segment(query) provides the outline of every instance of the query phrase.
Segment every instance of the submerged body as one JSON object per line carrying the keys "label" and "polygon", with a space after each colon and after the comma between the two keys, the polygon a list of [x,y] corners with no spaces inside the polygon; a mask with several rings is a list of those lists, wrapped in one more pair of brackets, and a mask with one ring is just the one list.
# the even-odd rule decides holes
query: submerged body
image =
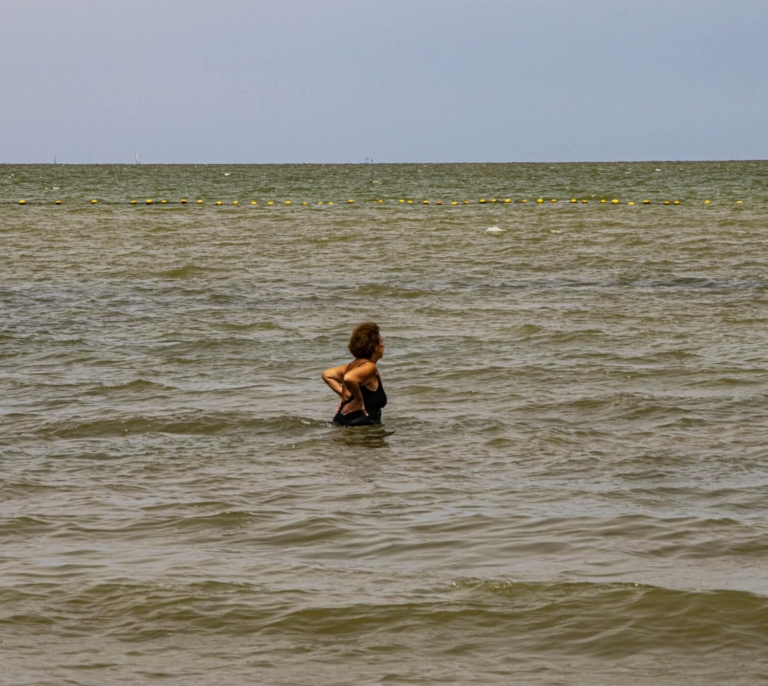
{"label": "submerged body", "polygon": [[334,423],[344,426],[364,426],[381,424],[381,410],[387,405],[387,397],[378,371],[374,374],[378,383],[374,391],[364,385],[360,386],[366,412],[361,409],[354,410],[345,415],[343,411],[354,399],[351,395],[346,401],[342,400],[333,419]]}

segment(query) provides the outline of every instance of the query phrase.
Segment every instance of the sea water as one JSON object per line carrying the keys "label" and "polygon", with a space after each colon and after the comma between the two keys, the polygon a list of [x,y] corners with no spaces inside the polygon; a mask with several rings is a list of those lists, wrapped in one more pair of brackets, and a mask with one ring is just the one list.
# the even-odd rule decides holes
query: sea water
{"label": "sea water", "polygon": [[[0,188],[0,684],[436,684],[755,684],[768,671],[768,162],[662,164],[252,166],[1,166]],[[382,428],[346,430],[331,425],[337,399],[319,377],[324,368],[350,360],[346,345],[353,326],[369,319],[381,325],[387,350],[379,365],[389,399]]]}

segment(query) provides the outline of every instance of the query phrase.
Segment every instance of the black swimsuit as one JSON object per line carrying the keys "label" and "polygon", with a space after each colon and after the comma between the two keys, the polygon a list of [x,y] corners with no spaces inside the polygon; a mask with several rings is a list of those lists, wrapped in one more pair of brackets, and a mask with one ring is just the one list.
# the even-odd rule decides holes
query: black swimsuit
{"label": "black swimsuit", "polygon": [[355,398],[352,397],[340,404],[336,414],[333,419],[334,423],[344,426],[356,427],[360,426],[379,425],[382,423],[381,418],[381,410],[387,405],[387,397],[378,371],[375,372],[379,382],[377,390],[372,391],[362,384],[360,387],[365,407],[368,414],[367,416],[360,410],[344,415],[340,412],[342,407],[353,400]]}

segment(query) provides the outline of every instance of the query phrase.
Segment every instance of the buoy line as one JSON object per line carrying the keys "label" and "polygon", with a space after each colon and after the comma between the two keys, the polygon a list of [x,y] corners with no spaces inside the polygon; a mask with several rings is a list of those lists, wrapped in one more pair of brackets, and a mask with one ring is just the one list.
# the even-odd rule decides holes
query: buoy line
{"label": "buoy line", "polygon": [[[530,204],[541,206],[559,204],[560,198],[543,196],[531,201],[527,198],[515,199],[480,198],[474,202],[466,199],[449,201],[424,199],[419,202],[412,198],[388,199],[375,198],[368,202],[375,205],[408,206],[416,203],[426,206],[438,206],[455,207],[475,204],[488,206]],[[198,197],[193,203],[186,197],[177,200],[147,198],[143,199],[133,198],[125,202],[107,201],[95,198],[83,202],[90,205],[125,206],[190,205],[203,206],[207,203],[218,207],[229,206],[240,207],[240,200],[225,200],[218,199],[210,202]],[[602,197],[598,200],[595,195],[588,198],[571,198],[562,202],[569,205],[585,205],[591,203],[603,205],[624,205],[628,206],[643,205],[681,206],[684,201],[677,199],[652,201],[648,199],[623,201],[611,196]],[[352,206],[362,206],[351,198],[344,201],[303,201],[295,203],[289,199],[261,201],[255,200],[245,201],[244,206],[254,208],[271,207],[314,206],[331,207],[337,203]],[[20,199],[16,201],[0,201],[0,204],[16,204],[21,206],[60,205],[74,206],[84,201],[64,201],[60,199],[39,202]],[[711,206],[716,203],[710,199],[685,202],[689,205],[700,204]],[[742,199],[729,199],[718,204],[745,204]]]}

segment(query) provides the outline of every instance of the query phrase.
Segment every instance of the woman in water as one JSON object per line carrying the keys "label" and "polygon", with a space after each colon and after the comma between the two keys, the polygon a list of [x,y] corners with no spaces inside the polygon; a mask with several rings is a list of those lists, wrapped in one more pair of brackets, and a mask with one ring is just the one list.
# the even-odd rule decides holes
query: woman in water
{"label": "woman in water", "polygon": [[376,364],[384,353],[384,344],[378,325],[372,322],[367,322],[358,325],[353,331],[348,347],[355,359],[350,363],[327,369],[322,375],[324,382],[342,398],[333,421],[341,426],[364,426],[381,424],[381,410],[388,402]]}

